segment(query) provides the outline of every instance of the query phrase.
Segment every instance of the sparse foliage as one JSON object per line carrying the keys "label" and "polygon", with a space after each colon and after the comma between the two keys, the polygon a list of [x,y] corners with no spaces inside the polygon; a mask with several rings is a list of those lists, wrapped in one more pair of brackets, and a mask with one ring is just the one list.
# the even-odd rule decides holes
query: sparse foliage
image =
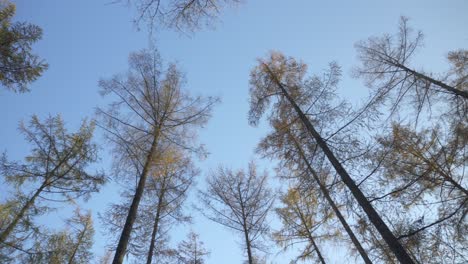
{"label": "sparse foliage", "polygon": [[[137,12],[135,20],[135,24],[139,25],[143,22],[147,24],[151,31],[159,25],[165,27],[173,28],[179,31],[188,32],[193,31],[202,27],[211,25],[218,17],[224,6],[237,4],[242,0],[127,0],[128,3],[134,5]],[[123,0],[117,0],[117,2],[122,2]]]}
{"label": "sparse foliage", "polygon": [[287,116],[300,120],[310,138],[314,140],[317,146],[323,153],[323,154],[352,194],[362,209],[388,245],[390,249],[401,262],[410,263],[415,263],[384,221],[380,215],[371,204],[367,198],[353,179],[328,144],[318,128],[314,125],[317,121],[313,116],[309,117],[306,110],[313,106],[307,104],[311,99],[308,95],[311,90],[304,78],[307,68],[305,64],[292,58],[287,58],[283,55],[278,53],[272,53],[270,57],[266,60],[260,60],[259,65],[252,70],[250,83],[251,105],[249,116],[249,120],[251,124],[257,124],[260,118],[267,110],[274,98],[277,99],[273,104],[269,116],[270,120],[277,118],[281,120],[281,116]]}
{"label": "sparse foliage", "polygon": [[248,264],[254,264],[256,257],[253,250],[263,249],[261,242],[259,239],[267,233],[269,229],[266,219],[268,213],[273,205],[274,197],[267,184],[267,174],[258,174],[255,163],[250,163],[247,173],[241,170],[235,172],[229,169],[221,167],[216,171],[211,174],[207,181],[207,191],[201,191],[199,196],[204,206],[203,214],[213,221],[242,234],[245,248],[248,258]]}
{"label": "sparse foliage", "polygon": [[97,192],[106,179],[102,173],[87,173],[87,167],[97,161],[97,146],[91,141],[95,124],[84,121],[77,133],[68,133],[60,116],[50,117],[42,122],[34,115],[28,125],[20,124],[20,130],[32,146],[31,154],[25,158],[25,163],[13,162],[8,161],[4,155],[1,160],[0,171],[7,183],[11,184],[16,190],[15,196],[2,206],[2,214],[6,214],[6,218],[2,219],[0,234],[1,247],[21,247],[22,241],[36,231],[33,221],[34,216],[40,215],[48,211],[49,205],[41,205],[41,201],[71,202],[80,197],[87,199],[92,192]]}
{"label": "sparse foliage", "polygon": [[[189,222],[190,218],[184,212],[183,204],[187,196],[189,189],[193,182],[193,178],[198,174],[189,157],[184,157],[182,152],[172,149],[165,150],[148,179],[148,184],[146,188],[141,201],[139,213],[135,221],[129,246],[128,253],[140,259],[146,258],[146,263],[152,263],[153,259],[157,261],[164,259],[172,259],[174,250],[170,249],[168,243],[169,241],[168,232],[178,224]],[[113,235],[118,234],[123,227],[130,203],[128,201],[124,204],[113,204],[103,216],[102,221],[107,224],[108,233]],[[124,195],[130,201],[135,189],[125,190]]]}
{"label": "sparse foliage", "polygon": [[178,254],[177,260],[178,258],[178,264],[204,264],[206,258],[210,253],[206,248],[205,250],[204,244],[200,239],[198,234],[191,231],[187,236],[186,240],[181,241],[178,245],[177,256]]}
{"label": "sparse foliage", "polygon": [[66,221],[66,229],[55,233],[42,235],[35,243],[33,249],[32,247],[33,252],[27,252],[20,257],[21,263],[42,264],[75,264],[88,263],[92,260],[93,254],[91,250],[93,243],[94,230],[91,215],[91,213],[82,214],[79,209],[76,209],[72,217]]}
{"label": "sparse foliage", "polygon": [[372,37],[367,40],[357,43],[356,47],[361,64],[353,70],[356,76],[364,79],[366,83],[372,90],[372,99],[370,103],[376,106],[387,106],[390,116],[401,109],[407,111],[409,105],[415,106],[416,114],[416,121],[423,110],[430,109],[432,105],[441,101],[448,105],[445,112],[458,115],[462,118],[467,117],[468,97],[467,50],[459,50],[448,53],[448,58],[452,68],[448,73],[441,74],[438,78],[434,74],[416,70],[411,64],[411,60],[418,48],[422,45],[423,35],[420,31],[416,32],[408,25],[408,18],[401,17],[399,27],[399,31],[395,37],[387,34],[381,37]]}
{"label": "sparse foliage", "polygon": [[319,247],[318,242],[319,240],[327,237],[327,235],[322,235],[316,234],[320,226],[330,219],[331,216],[329,212],[325,212],[326,215],[321,215],[317,198],[309,194],[301,192],[297,189],[292,188],[280,198],[283,206],[283,207],[276,208],[276,212],[283,225],[281,230],[274,232],[273,235],[276,242],[284,248],[300,243],[304,243],[307,245],[302,250],[298,258],[301,260],[317,260],[317,262],[324,264],[326,263],[322,252]]}
{"label": "sparse foliage", "polygon": [[156,172],[158,163],[166,148],[170,146],[189,153],[194,153],[202,156],[206,154],[202,146],[196,142],[196,128],[204,125],[210,116],[211,110],[217,99],[213,98],[193,97],[183,90],[184,79],[182,74],[174,64],[164,68],[160,57],[156,50],[145,50],[141,52],[131,54],[129,59],[130,69],[126,76],[117,75],[108,80],[101,80],[99,84],[102,89],[102,95],[113,95],[115,100],[107,110],[97,109],[102,122],[100,126],[107,132],[108,140],[114,144],[114,171],[117,177],[130,179],[136,177],[137,185],[133,195],[131,195],[131,202],[116,251],[113,263],[122,263],[127,249],[133,226],[138,214],[138,208],[144,192],[148,177]]}
{"label": "sparse foliage", "polygon": [[7,89],[17,92],[25,92],[29,91],[28,84],[37,79],[49,66],[36,55],[32,53],[32,45],[42,38],[42,30],[39,26],[23,22],[11,22],[16,10],[15,5],[6,0],[0,2],[0,83]]}

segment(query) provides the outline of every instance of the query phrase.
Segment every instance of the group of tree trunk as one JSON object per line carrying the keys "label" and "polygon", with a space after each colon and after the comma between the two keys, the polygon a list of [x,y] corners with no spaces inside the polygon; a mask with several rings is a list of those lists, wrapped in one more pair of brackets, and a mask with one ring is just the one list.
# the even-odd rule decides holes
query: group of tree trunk
{"label": "group of tree trunk", "polygon": [[407,263],[461,263],[467,261],[466,220],[468,195],[464,173],[466,164],[468,83],[468,50],[458,50],[448,54],[451,70],[437,78],[432,74],[415,70],[409,63],[412,53],[421,45],[422,35],[409,28],[406,18],[401,18],[399,32],[395,36],[373,37],[356,45],[361,63],[355,70],[356,76],[365,79],[372,93],[365,105],[354,110],[337,98],[336,89],[341,73],[339,67],[333,62],[323,76],[305,77],[307,70],[306,64],[276,52],[264,59],[252,70],[250,82],[251,106],[249,114],[249,122],[255,126],[265,112],[274,131],[261,142],[258,149],[264,156],[279,159],[280,176],[295,185],[280,199],[285,207],[276,210],[284,226],[274,237],[283,248],[304,241],[307,245],[298,259],[313,258],[325,264],[325,259],[317,241],[335,241],[331,219],[337,218],[364,262]]}
{"label": "group of tree trunk", "polygon": [[[346,247],[365,263],[463,263],[468,261],[467,240],[468,187],[464,178],[468,137],[468,51],[463,49],[448,52],[449,72],[436,74],[417,70],[410,62],[415,51],[422,45],[423,35],[408,27],[408,18],[401,18],[397,34],[371,38],[356,44],[360,65],[354,69],[354,75],[364,80],[370,91],[368,99],[362,106],[353,106],[338,96],[341,67],[333,61],[323,74],[307,77],[307,64],[275,51],[259,61],[250,74],[250,98],[249,123],[256,127],[265,115],[272,129],[259,143],[257,153],[264,158],[274,159],[277,163],[276,175],[288,188],[275,195],[266,172],[261,173],[253,161],[246,170],[232,170],[222,166],[207,176],[205,190],[198,191],[199,211],[206,217],[240,235],[247,264],[265,263],[271,239],[284,250],[302,245],[294,261],[328,262],[331,252],[325,248],[334,244]],[[176,225],[192,222],[184,204],[199,172],[192,159],[205,157],[208,153],[197,140],[197,131],[206,124],[218,99],[213,97],[192,96],[184,87],[186,80],[175,64],[165,65],[156,49],[131,53],[127,73],[100,80],[101,94],[112,101],[107,107],[96,109],[96,120],[83,122],[77,132],[68,132],[60,116],[51,116],[43,121],[34,115],[29,123],[20,125],[20,131],[31,145],[31,151],[23,163],[8,160],[4,153],[0,160],[0,172],[12,194],[0,203],[0,261],[28,263],[89,263],[94,257],[91,250],[94,230],[90,212],[83,213],[76,205],[79,198],[86,200],[110,178],[122,186],[121,201],[112,203],[105,212],[98,212],[110,239],[107,252],[99,262],[119,264],[129,259],[146,263],[179,263],[202,264],[210,253],[194,231],[175,248],[171,246],[169,233]],[[16,6],[3,1],[0,5],[0,83],[8,89],[21,92],[29,91],[27,85],[41,75],[48,65],[31,53],[31,44],[41,38],[41,29],[34,25],[10,22]],[[150,24],[193,30],[215,18],[222,5],[239,2],[210,0],[186,1],[132,0],[139,12],[136,22],[145,21]],[[101,172],[89,172],[89,167],[99,160],[93,133],[96,126],[104,131],[107,143],[112,147],[113,166],[107,177]],[[68,203],[77,207],[62,230],[50,230],[38,224],[36,219],[54,210],[56,203]],[[272,229],[269,224],[273,211],[281,224],[280,228]]]}

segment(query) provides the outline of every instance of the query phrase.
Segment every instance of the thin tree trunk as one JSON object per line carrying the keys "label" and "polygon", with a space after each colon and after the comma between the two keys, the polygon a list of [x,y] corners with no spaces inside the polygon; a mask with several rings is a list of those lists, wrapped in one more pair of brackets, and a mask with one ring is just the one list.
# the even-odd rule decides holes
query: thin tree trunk
{"label": "thin tree trunk", "polygon": [[69,262],[67,263],[72,264],[73,262],[73,260],[79,247],[82,242],[84,236],[88,228],[88,223],[86,223],[85,229],[81,232],[76,245],[74,248],[73,252],[69,259]]}
{"label": "thin tree trunk", "polygon": [[249,264],[253,264],[253,255],[252,255],[250,242],[247,229],[246,228],[244,224],[244,234],[246,242],[247,251],[248,255],[248,262]]}
{"label": "thin tree trunk", "polygon": [[0,242],[2,243],[6,242],[6,240],[22,218],[23,218],[26,212],[34,203],[36,199],[45,187],[47,185],[43,184],[26,203],[21,209],[14,219],[8,226],[0,235]]}
{"label": "thin tree trunk", "polygon": [[307,159],[302,149],[294,137],[292,137],[296,147],[298,150],[301,157],[305,163],[310,173],[318,185],[323,194],[326,199],[349,236],[362,258],[366,264],[372,264],[372,262],[364,249],[345,219],[339,210],[339,209],[331,197],[328,190],[325,186],[320,180],[320,178]]}
{"label": "thin tree trunk", "polygon": [[237,188],[239,196],[242,216],[242,225],[244,232],[245,239],[247,250],[248,258],[248,262],[249,264],[253,264],[253,257],[251,249],[251,241],[250,241],[247,227],[246,223],[247,221],[244,208],[244,203],[242,198],[242,194],[240,189],[240,185],[238,185]]}
{"label": "thin tree trunk", "polygon": [[424,80],[438,86],[447,91],[458,96],[460,96],[464,98],[464,99],[468,99],[468,92],[463,90],[461,90],[446,84],[438,80],[432,78],[428,76],[413,70],[401,64],[397,63],[392,63],[394,66],[399,68],[407,72],[412,74],[416,77],[420,79]]}
{"label": "thin tree trunk", "polygon": [[126,254],[128,243],[135,219],[136,219],[138,207],[145,187],[147,176],[149,169],[152,164],[152,159],[155,153],[157,143],[159,134],[158,129],[152,143],[150,150],[147,156],[143,170],[140,177],[136,191],[129,210],[124,227],[122,231],[112,264],[122,264],[124,258]]}
{"label": "thin tree trunk", "polygon": [[300,108],[290,96],[284,87],[270,71],[270,74],[276,83],[280,88],[283,94],[296,111],[300,119],[322,150],[343,181],[349,189],[372,223],[376,228],[391,250],[401,263],[410,264],[414,264],[414,262],[404,248],[397,239],[380,216],[375,210],[368,200],[342,165],[338,160],[320,135]]}
{"label": "thin tree trunk", "polygon": [[319,249],[317,243],[316,245],[315,240],[311,232],[310,233],[311,226],[310,228],[307,224],[307,222],[303,214],[300,210],[296,203],[296,209],[299,216],[307,232],[307,234],[308,238],[315,250],[319,259],[322,264],[326,264],[326,263]]}
{"label": "thin tree trunk", "polygon": [[158,205],[156,215],[154,220],[154,224],[152,232],[150,246],[149,251],[147,257],[147,264],[151,264],[154,250],[155,246],[156,234],[157,236],[159,222],[160,218],[160,214],[161,212],[164,193],[164,191],[165,187],[163,188],[162,188],[160,196],[158,198]]}

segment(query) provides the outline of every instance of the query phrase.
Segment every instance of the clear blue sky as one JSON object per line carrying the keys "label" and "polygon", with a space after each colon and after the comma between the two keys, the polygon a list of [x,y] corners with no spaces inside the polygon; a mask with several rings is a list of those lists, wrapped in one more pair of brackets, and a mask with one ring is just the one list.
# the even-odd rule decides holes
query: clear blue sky
{"label": "clear blue sky", "polygon": [[[311,72],[318,72],[325,67],[329,61],[335,60],[343,66],[344,76],[341,85],[341,95],[351,100],[362,98],[367,92],[361,81],[352,79],[349,74],[352,66],[356,64],[355,42],[373,35],[396,32],[399,16],[404,15],[410,17],[412,27],[423,30],[425,37],[425,46],[418,54],[416,62],[419,69],[442,70],[446,69],[445,56],[449,50],[468,47],[468,2],[463,0],[453,1],[370,1],[245,0],[238,8],[225,10],[221,15],[222,22],[217,24],[215,30],[202,30],[189,37],[176,32],[162,30],[157,33],[157,46],[166,61],[177,61],[187,76],[187,88],[195,94],[214,95],[222,97],[222,103],[215,108],[214,115],[205,129],[200,132],[201,139],[211,153],[208,159],[200,163],[202,174],[198,181],[198,187],[203,188],[204,175],[219,164],[225,164],[233,168],[246,167],[249,160],[254,157],[253,150],[259,140],[267,131],[267,127],[253,128],[247,125],[249,71],[255,64],[255,58],[266,55],[269,50],[277,50],[302,59],[309,64]],[[101,77],[107,77],[127,70],[128,53],[148,47],[148,38],[145,30],[138,32],[132,22],[133,10],[119,4],[109,5],[110,0],[21,0],[14,1],[17,5],[17,20],[30,22],[39,25],[44,31],[43,39],[34,46],[34,50],[50,64],[49,70],[37,81],[30,86],[32,92],[25,94],[15,94],[0,88],[0,109],[2,125],[0,129],[0,151],[7,151],[11,159],[22,159],[28,152],[28,147],[17,128],[19,120],[28,120],[33,113],[43,118],[49,114],[61,113],[69,128],[75,129],[82,119],[93,115],[94,107],[103,103],[98,93],[97,81]],[[233,233],[195,214],[195,223],[193,229],[199,233],[212,253],[207,263],[241,263],[244,257]],[[83,206],[92,210],[95,216],[96,231],[94,251],[98,256],[104,253],[105,237],[101,233],[100,225],[96,215],[108,203],[118,198],[118,190],[110,185]],[[100,167],[108,169],[110,162],[104,145]],[[287,263],[287,257],[271,254],[269,260],[275,263]],[[173,237],[175,241],[184,236],[186,228],[174,230]],[[352,263],[353,261],[333,257],[331,263]],[[52,214],[43,221],[58,222],[56,214]],[[273,165],[268,162],[261,162],[262,168],[271,170]],[[336,251],[330,248],[326,252],[327,256],[337,255]]]}

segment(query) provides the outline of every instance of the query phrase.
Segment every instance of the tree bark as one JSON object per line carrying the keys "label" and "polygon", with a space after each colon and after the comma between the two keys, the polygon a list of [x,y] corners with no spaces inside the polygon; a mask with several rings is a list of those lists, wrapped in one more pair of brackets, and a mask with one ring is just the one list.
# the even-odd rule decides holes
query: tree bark
{"label": "tree bark", "polygon": [[335,156],[326,143],[311,123],[310,121],[291,97],[284,87],[271,72],[269,72],[271,76],[280,89],[283,94],[297,113],[300,119],[310,134],[315,140],[326,156],[338,174],[349,189],[372,223],[386,242],[390,249],[401,263],[410,264],[414,264],[414,262],[406,251],[373,207],[354,181]]}

